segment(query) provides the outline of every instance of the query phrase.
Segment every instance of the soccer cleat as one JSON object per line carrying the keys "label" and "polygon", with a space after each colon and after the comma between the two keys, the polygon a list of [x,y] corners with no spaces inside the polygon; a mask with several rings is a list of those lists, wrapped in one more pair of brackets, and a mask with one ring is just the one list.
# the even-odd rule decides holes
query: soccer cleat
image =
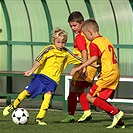
{"label": "soccer cleat", "polygon": [[80,123],[87,122],[91,120],[92,118],[90,110],[88,111],[84,111],[84,113],[81,118],[76,122]]}
{"label": "soccer cleat", "polygon": [[60,122],[65,123],[74,123],[75,121],[75,120],[74,116],[70,115],[68,115],[68,117],[60,121]]}
{"label": "soccer cleat", "polygon": [[113,121],[111,125],[106,128],[114,128],[117,124],[119,120],[123,117],[124,113],[121,111],[120,111],[115,115],[114,116]]}
{"label": "soccer cleat", "polygon": [[126,127],[124,123],[124,121],[121,125],[117,124],[118,125],[114,126],[114,128],[118,128],[125,129]]}
{"label": "soccer cleat", "polygon": [[43,121],[42,120],[44,119],[40,118],[36,118],[35,120],[36,124],[41,125],[48,125]]}
{"label": "soccer cleat", "polygon": [[3,111],[3,115],[6,116],[10,114],[10,113],[14,111],[15,108],[14,108],[12,104],[11,104],[6,107],[5,108]]}

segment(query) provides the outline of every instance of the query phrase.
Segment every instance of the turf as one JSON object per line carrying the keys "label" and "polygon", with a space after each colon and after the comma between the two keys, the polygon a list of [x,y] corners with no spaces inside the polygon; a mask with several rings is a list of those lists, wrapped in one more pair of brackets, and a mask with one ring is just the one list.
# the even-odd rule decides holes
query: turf
{"label": "turf", "polygon": [[[106,126],[110,125],[112,121],[104,112],[93,112],[93,118],[90,122],[86,123],[60,123],[60,120],[64,119],[67,115],[67,113],[57,110],[48,110],[47,115],[46,113],[45,122],[49,125],[45,126],[42,126],[36,125],[34,120],[36,115],[38,111],[36,110],[28,110],[30,117],[28,123],[25,125],[16,125],[12,122],[11,117],[11,115],[4,117],[2,114],[2,109],[0,109],[0,133],[131,133],[133,130],[133,115],[129,114],[125,114],[125,115],[123,118],[124,123],[125,121],[126,127],[125,129],[107,129]],[[81,110],[75,113],[75,119],[79,119],[82,114]]]}

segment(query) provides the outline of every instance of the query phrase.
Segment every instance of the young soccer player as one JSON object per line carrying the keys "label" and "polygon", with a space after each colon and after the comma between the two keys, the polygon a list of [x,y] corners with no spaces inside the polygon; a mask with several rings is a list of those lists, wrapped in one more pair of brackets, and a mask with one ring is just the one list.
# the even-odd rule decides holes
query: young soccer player
{"label": "young soccer player", "polygon": [[31,82],[25,89],[25,90],[20,93],[14,102],[14,103],[6,107],[3,111],[3,115],[6,116],[10,114],[14,109],[16,109],[25,98],[30,98],[28,97],[34,98],[41,93],[45,94],[44,95],[44,99],[42,102],[39,113],[37,115],[35,120],[37,125],[47,125],[43,120],[44,117],[49,106],[50,101],[55,91],[60,79],[60,76],[62,72],[66,67],[69,64],[80,64],[82,61],[82,59],[76,56],[66,48],[64,47],[67,40],[67,35],[65,31],[59,28],[58,28],[54,30],[52,34],[52,42],[54,43],[46,47],[40,52],[35,61],[35,63],[31,69],[25,72],[24,71],[24,76],[29,76],[33,73],[34,77]]}
{"label": "young soccer player", "polygon": [[[91,66],[87,67],[87,71],[88,73],[87,77],[83,76],[81,75],[83,75],[82,71],[78,72],[73,75],[72,80],[70,86],[69,94],[68,99],[68,117],[60,121],[63,122],[75,122],[75,120],[74,116],[77,104],[77,96],[79,100],[79,101],[84,112],[84,113],[80,119],[76,122],[80,122],[79,123],[88,121],[92,118],[91,113],[90,106],[88,100],[86,99],[86,95],[84,91],[84,90],[92,85],[92,82],[96,74],[96,69],[93,67],[89,67]],[[82,14],[78,11],[75,11],[71,13],[68,18],[68,22],[72,30],[76,35],[74,42],[74,48],[73,52],[76,56],[81,57],[83,58],[83,62],[88,61],[86,60],[90,57],[89,46],[90,42],[87,40],[85,36],[81,30],[81,27],[84,21],[84,18]]]}
{"label": "young soccer player", "polygon": [[103,110],[111,116],[113,117],[113,121],[111,125],[106,128],[114,128],[117,124],[120,125],[120,123],[123,129],[125,126],[121,119],[123,117],[124,113],[107,102],[107,99],[110,98],[112,99],[115,91],[119,82],[120,75],[117,61],[113,46],[111,42],[105,37],[101,36],[99,32],[99,27],[97,22],[93,19],[87,19],[82,26],[82,30],[85,35],[87,38],[87,39],[91,41],[89,48],[90,48],[90,55],[91,57],[85,62],[81,65],[71,70],[70,75],[74,75],[75,73],[76,72],[80,70],[86,66],[88,66],[94,62],[100,60],[101,64],[101,72],[100,77],[99,77],[97,82],[91,87],[87,95],[87,97],[88,101],[92,103],[97,107]]}

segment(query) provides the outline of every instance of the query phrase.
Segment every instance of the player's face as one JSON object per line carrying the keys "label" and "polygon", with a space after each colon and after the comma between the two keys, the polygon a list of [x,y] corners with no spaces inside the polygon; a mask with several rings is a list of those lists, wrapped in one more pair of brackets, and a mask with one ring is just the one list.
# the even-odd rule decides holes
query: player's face
{"label": "player's face", "polygon": [[64,41],[64,37],[60,36],[59,37],[53,40],[53,42],[56,48],[61,51],[65,45],[66,42]]}
{"label": "player's face", "polygon": [[82,23],[74,22],[69,22],[69,25],[74,33],[76,33],[76,34],[80,32],[81,30]]}

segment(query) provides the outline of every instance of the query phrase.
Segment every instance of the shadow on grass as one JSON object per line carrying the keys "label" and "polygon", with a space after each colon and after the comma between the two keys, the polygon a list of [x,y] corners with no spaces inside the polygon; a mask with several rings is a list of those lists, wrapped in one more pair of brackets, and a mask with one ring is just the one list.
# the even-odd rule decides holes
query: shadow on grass
{"label": "shadow on grass", "polygon": [[0,122],[8,122],[10,120],[0,120]]}
{"label": "shadow on grass", "polygon": [[[102,125],[107,126],[109,126],[108,123],[111,124],[112,123],[112,119],[107,115],[107,118],[102,118],[102,120],[100,116],[99,116],[92,118],[92,120],[82,123],[76,123],[78,122],[71,123],[66,123],[68,124],[83,124],[88,123],[92,124],[101,123],[107,123]],[[129,124],[131,123],[129,122],[133,120],[132,116],[127,116],[125,115],[122,119],[123,122],[125,123],[126,127],[132,127],[133,125],[133,124]],[[57,124],[67,124],[65,123],[63,123],[59,121],[52,121],[52,123]]]}

